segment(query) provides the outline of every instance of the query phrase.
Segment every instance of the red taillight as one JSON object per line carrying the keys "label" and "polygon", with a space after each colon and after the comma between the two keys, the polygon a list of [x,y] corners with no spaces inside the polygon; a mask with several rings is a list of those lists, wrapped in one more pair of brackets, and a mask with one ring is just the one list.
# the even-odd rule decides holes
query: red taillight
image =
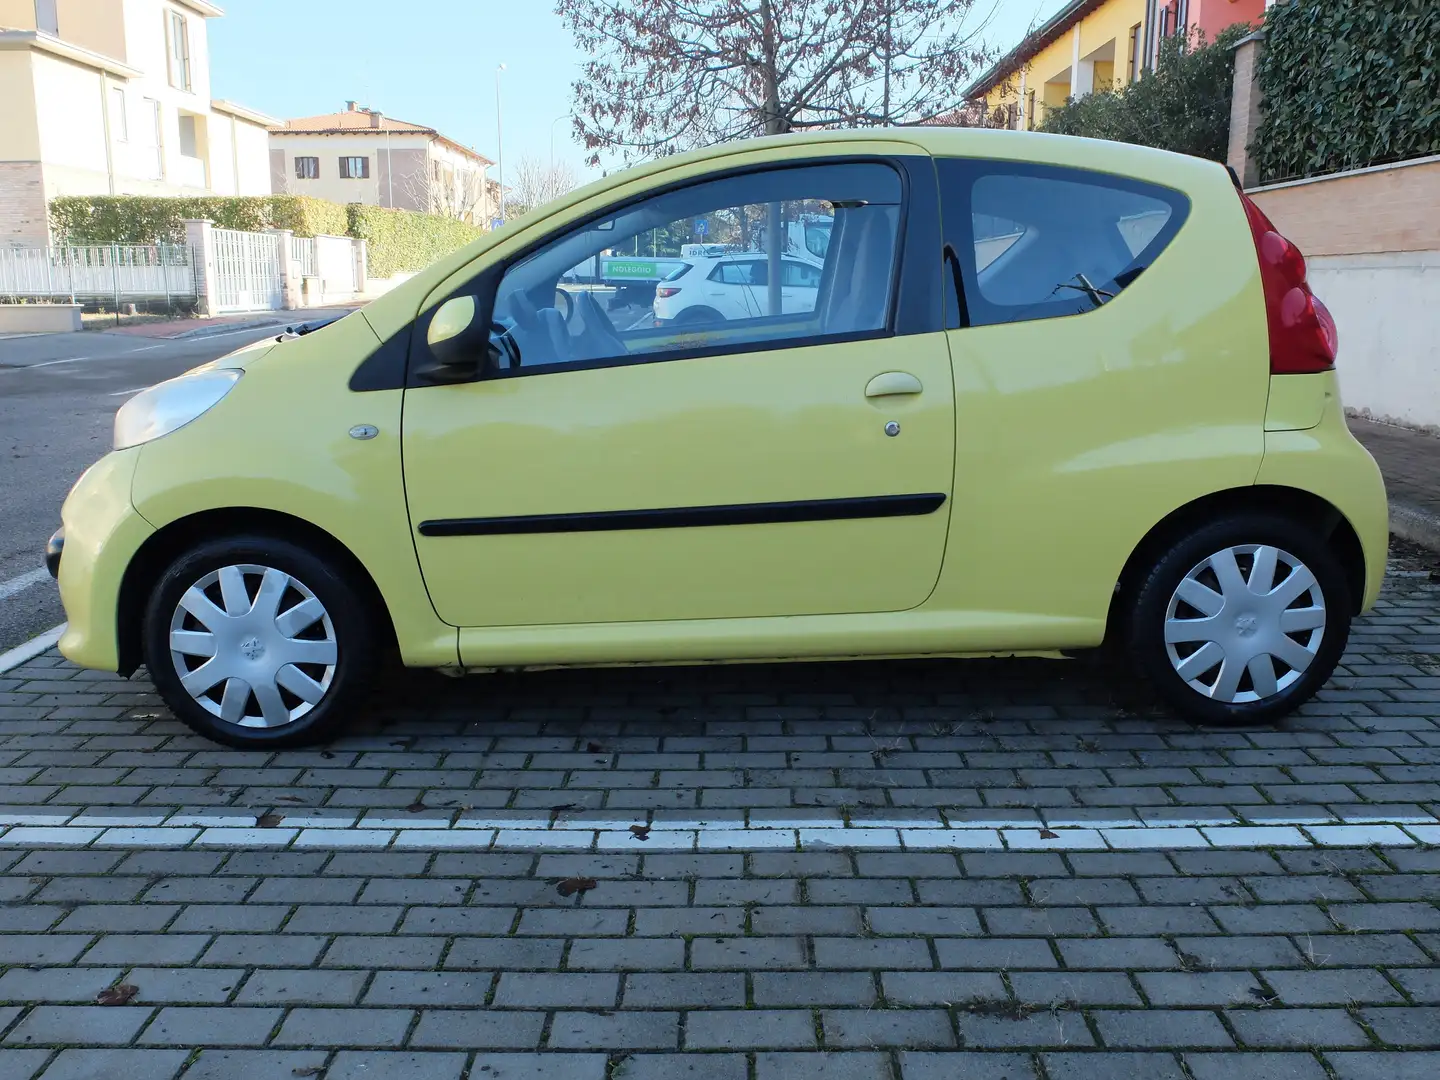
{"label": "red taillight", "polygon": [[662,286],[657,288],[655,294],[657,298],[667,298],[676,295],[680,290],[676,287],[666,287]]}
{"label": "red taillight", "polygon": [[1325,305],[1313,295],[1307,282],[1305,259],[1297,247],[1278,232],[1263,211],[1241,191],[1241,197],[1251,229],[1259,262],[1267,313],[1271,374],[1312,373],[1333,368],[1337,353],[1338,337],[1334,320]]}

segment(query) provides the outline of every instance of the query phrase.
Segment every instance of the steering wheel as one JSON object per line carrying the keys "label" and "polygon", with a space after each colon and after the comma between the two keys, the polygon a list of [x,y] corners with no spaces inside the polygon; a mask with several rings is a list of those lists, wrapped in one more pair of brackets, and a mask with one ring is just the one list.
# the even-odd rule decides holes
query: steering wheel
{"label": "steering wheel", "polygon": [[612,322],[589,291],[576,293],[578,306],[581,310],[585,328],[580,336],[594,356],[626,356],[629,351],[624,341],[616,331]]}
{"label": "steering wheel", "polygon": [[519,347],[513,336],[513,327],[509,327],[497,320],[492,320],[490,324],[491,338],[490,344],[500,353],[504,356],[507,370],[513,370],[519,367],[521,363]]}

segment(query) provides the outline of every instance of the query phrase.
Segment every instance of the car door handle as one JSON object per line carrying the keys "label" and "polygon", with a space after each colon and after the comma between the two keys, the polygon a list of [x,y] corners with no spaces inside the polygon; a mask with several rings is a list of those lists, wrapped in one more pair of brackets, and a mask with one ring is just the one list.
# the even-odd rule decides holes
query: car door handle
{"label": "car door handle", "polygon": [[913,374],[893,371],[880,374],[871,379],[865,388],[865,395],[871,398],[898,395],[920,394],[924,390],[921,382]]}

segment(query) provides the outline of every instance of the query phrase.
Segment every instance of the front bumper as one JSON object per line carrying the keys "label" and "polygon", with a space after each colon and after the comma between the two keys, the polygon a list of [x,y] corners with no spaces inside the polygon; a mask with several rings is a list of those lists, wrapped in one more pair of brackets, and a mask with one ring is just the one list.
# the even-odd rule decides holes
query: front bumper
{"label": "front bumper", "polygon": [[57,552],[59,588],[68,626],[59,643],[61,653],[79,666],[114,672],[120,670],[119,607],[122,581],[135,554],[155,530],[132,507],[131,487],[141,448],[137,447],[108,454],[93,466],[75,484],[62,509],[63,559]]}

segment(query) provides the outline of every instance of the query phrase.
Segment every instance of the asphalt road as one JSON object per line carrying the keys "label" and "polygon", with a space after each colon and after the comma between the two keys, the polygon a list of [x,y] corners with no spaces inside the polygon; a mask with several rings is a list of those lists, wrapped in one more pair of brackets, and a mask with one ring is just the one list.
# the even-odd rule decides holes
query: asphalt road
{"label": "asphalt road", "polygon": [[43,570],[43,545],[59,524],[61,503],[81,472],[110,449],[113,412],[133,393],[278,331],[276,326],[222,332],[203,337],[165,340],[115,333],[92,332],[0,338],[0,652],[5,652],[64,621],[56,585]]}

